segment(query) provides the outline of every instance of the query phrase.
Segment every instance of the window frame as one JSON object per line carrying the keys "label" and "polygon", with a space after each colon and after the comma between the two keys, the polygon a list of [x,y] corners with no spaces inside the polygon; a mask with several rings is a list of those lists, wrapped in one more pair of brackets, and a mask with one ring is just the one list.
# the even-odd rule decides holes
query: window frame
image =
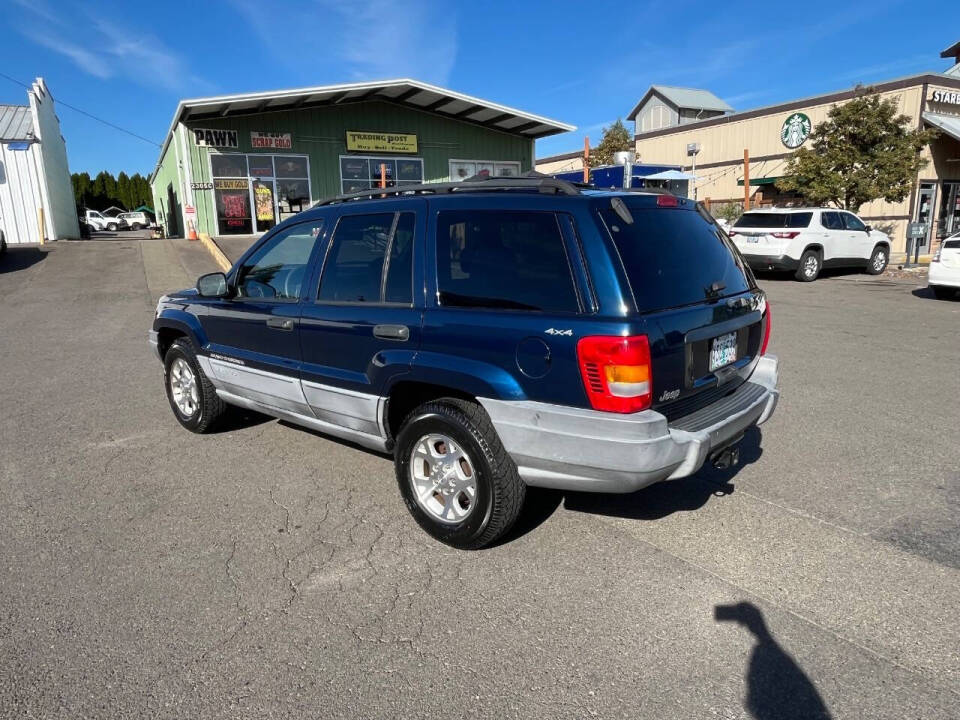
{"label": "window frame", "polygon": [[[853,232],[866,232],[866,224],[862,220],[852,213],[848,211],[840,211],[841,221],[845,230]],[[857,221],[862,226],[858,228],[849,227],[846,219],[847,215]]]}
{"label": "window frame", "polygon": [[[415,277],[417,225],[421,221],[418,213],[413,209],[393,209],[391,210],[343,213],[338,216],[327,241],[317,278],[313,286],[313,301],[314,305],[335,306],[378,307],[415,308]],[[380,296],[378,301],[349,301],[320,299],[320,295],[324,274],[330,262],[341,222],[346,218],[393,214],[385,251],[380,280]],[[396,232],[402,213],[408,213],[414,216],[413,236],[411,240],[413,244],[410,265],[410,280],[411,302],[388,302],[384,300],[392,250]]]}
{"label": "window frame", "polygon": [[450,158],[448,161],[448,173],[447,180],[451,182],[463,182],[463,180],[458,180],[454,178],[452,172],[454,163],[472,163],[475,165],[485,164],[493,166],[495,171],[497,165],[511,165],[516,167],[516,174],[509,176],[491,175],[491,177],[502,177],[517,178],[521,177],[521,161],[517,160],[503,160],[465,159]]}
{"label": "window frame", "polygon": [[[368,161],[375,160],[385,160],[390,159],[395,163],[402,160],[407,161],[414,161],[420,163],[420,180],[400,180],[396,178],[392,179],[393,187],[400,187],[403,185],[418,185],[426,182],[425,175],[425,163],[422,156],[394,156],[387,153],[381,155],[339,154],[338,162],[339,192],[345,194],[350,191],[344,191],[343,162],[344,159],[364,160]],[[368,189],[376,189],[374,183],[378,181],[369,178],[370,188],[362,188],[361,191]],[[351,180],[351,182],[359,182],[359,180]]]}
{"label": "window frame", "polygon": [[258,240],[239,260],[229,274],[228,278],[229,284],[238,289],[240,285],[240,274],[248,259],[252,257],[279,234],[287,232],[304,225],[320,225],[305,266],[304,278],[301,282],[301,287],[299,296],[295,298],[286,298],[254,297],[242,295],[235,295],[230,298],[230,302],[262,302],[284,304],[298,303],[303,301],[306,295],[305,291],[310,285],[309,281],[312,276],[311,268],[313,267],[319,247],[323,244],[328,225],[328,218],[323,216],[313,218],[282,227],[278,226],[263,234]]}
{"label": "window frame", "polygon": [[[441,208],[433,213],[433,220],[426,232],[433,237],[427,241],[430,245],[433,262],[433,291],[432,304],[433,308],[446,311],[461,311],[477,313],[504,313],[549,316],[580,316],[594,311],[588,308],[578,279],[580,272],[577,264],[585,264],[585,259],[580,253],[580,248],[571,248],[571,238],[568,233],[562,216],[568,215],[571,232],[576,232],[574,218],[565,211],[553,208],[536,209],[486,206],[482,208],[465,207]],[[520,213],[553,216],[561,246],[566,260],[570,281],[577,307],[572,310],[553,310],[447,305],[442,302],[439,272],[440,259],[438,250],[439,231],[444,213],[462,213],[464,212],[498,214]]]}

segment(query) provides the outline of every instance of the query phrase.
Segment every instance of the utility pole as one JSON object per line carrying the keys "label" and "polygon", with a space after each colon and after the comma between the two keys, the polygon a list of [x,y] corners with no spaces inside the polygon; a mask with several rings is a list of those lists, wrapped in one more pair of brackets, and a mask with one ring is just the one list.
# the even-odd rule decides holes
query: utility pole
{"label": "utility pole", "polygon": [[744,152],[744,210],[745,212],[750,210],[749,172],[749,151],[745,147]]}
{"label": "utility pole", "polygon": [[698,190],[696,182],[696,157],[700,150],[700,146],[699,143],[689,143],[687,146],[687,155],[692,158],[693,190],[693,198],[696,202]]}
{"label": "utility pole", "polygon": [[589,169],[590,171],[589,162],[589,156],[590,152],[589,137],[585,135],[584,142],[583,169],[583,182],[588,185],[590,180]]}

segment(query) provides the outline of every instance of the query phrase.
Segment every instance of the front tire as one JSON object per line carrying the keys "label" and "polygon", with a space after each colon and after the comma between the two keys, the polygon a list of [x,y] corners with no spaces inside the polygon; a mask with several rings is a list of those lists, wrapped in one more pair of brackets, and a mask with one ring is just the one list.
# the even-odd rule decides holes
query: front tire
{"label": "front tire", "polygon": [[107,225],[107,230],[111,232],[116,232],[118,227],[115,223],[111,223]]}
{"label": "front tire", "polygon": [[167,397],[176,418],[181,425],[192,432],[203,434],[213,429],[226,411],[227,407],[217,394],[212,384],[204,373],[198,362],[194,345],[188,337],[181,337],[174,341],[164,356],[164,381]]}
{"label": "front tire", "polygon": [[817,279],[822,268],[822,261],[819,251],[810,249],[804,252],[800,259],[799,266],[796,271],[795,276],[797,280],[804,282],[811,282]]}
{"label": "front tire", "polygon": [[446,398],[421,405],[409,415],[398,434],[395,449],[395,469],[400,492],[408,509],[422,529],[441,542],[462,549],[479,549],[499,539],[512,527],[522,509],[526,490],[513,461],[504,448],[485,410],[477,403],[451,398]]}
{"label": "front tire", "polygon": [[871,275],[879,275],[883,273],[887,266],[889,261],[889,254],[887,248],[883,246],[877,246],[874,249],[869,260],[866,272]]}

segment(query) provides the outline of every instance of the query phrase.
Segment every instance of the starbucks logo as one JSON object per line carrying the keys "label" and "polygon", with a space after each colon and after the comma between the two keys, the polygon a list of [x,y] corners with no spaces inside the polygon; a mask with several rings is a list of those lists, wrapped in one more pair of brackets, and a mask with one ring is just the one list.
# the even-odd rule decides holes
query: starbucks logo
{"label": "starbucks logo", "polygon": [[812,125],[808,116],[803,113],[794,113],[787,118],[784,122],[781,131],[781,138],[784,145],[790,149],[794,149],[802,145],[806,140],[810,134]]}

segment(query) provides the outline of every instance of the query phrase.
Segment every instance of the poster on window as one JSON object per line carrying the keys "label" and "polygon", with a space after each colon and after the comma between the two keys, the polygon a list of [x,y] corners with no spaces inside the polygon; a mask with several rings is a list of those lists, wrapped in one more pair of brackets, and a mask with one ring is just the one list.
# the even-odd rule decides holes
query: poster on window
{"label": "poster on window", "polygon": [[260,227],[265,223],[273,223],[275,218],[272,183],[265,183],[258,181],[254,181],[253,186],[256,211],[256,216],[258,227]]}
{"label": "poster on window", "polygon": [[214,187],[218,225],[219,234],[251,234],[253,230],[248,184],[248,180],[224,179],[217,179],[214,183]]}

